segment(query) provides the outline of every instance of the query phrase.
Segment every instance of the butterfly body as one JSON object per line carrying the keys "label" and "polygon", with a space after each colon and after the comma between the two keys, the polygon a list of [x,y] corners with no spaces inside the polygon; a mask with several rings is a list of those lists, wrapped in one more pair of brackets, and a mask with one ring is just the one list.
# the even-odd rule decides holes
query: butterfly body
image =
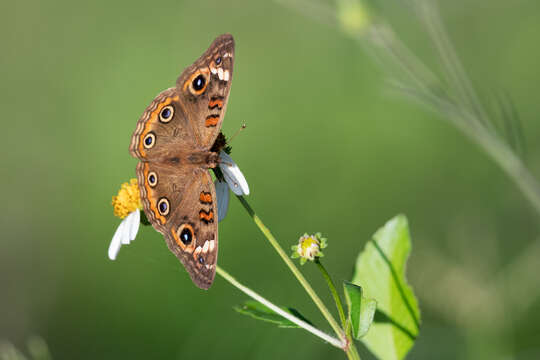
{"label": "butterfly body", "polygon": [[130,153],[140,160],[136,169],[141,199],[146,216],[156,230],[163,234],[169,248],[183,264],[197,286],[207,290],[211,285],[215,275],[218,248],[217,201],[215,189],[209,170],[219,164],[219,150],[214,146],[218,137],[225,112],[232,78],[234,47],[232,35],[226,34],[217,38],[203,55],[183,71],[177,80],[176,86],[162,91],[145,110],[138,122],[131,140]]}

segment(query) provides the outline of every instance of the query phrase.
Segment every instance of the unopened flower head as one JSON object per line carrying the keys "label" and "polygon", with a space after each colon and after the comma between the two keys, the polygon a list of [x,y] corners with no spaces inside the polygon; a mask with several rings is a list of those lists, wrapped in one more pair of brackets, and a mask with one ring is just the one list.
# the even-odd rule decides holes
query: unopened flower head
{"label": "unopened flower head", "polygon": [[112,197],[112,202],[114,213],[114,215],[122,219],[123,219],[127,216],[134,211],[142,208],[138,186],[136,179],[131,179],[129,183],[127,182],[123,183],[117,195]]}
{"label": "unopened flower head", "polygon": [[327,239],[322,237],[321,233],[317,233],[313,235],[308,235],[306,232],[299,240],[298,245],[292,246],[293,253],[291,257],[296,258],[300,258],[300,263],[303,265],[307,260],[311,261],[315,260],[315,258],[324,256],[321,250],[327,246]]}
{"label": "unopened flower head", "polygon": [[362,0],[339,0],[337,3],[337,16],[338,22],[343,30],[348,34],[354,36],[360,35],[364,33],[368,30],[371,24],[371,21],[368,9]]}

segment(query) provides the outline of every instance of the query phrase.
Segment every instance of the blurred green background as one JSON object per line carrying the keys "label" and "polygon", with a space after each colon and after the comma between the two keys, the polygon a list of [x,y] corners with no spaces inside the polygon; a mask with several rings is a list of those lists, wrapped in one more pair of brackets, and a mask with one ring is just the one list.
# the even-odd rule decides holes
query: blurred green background
{"label": "blurred green background", "polygon": [[[204,51],[216,35],[232,32],[236,41],[235,72],[223,133],[231,136],[245,121],[248,127],[233,143],[233,157],[248,179],[251,190],[248,200],[285,249],[306,232],[322,231],[330,240],[324,261],[336,281],[350,279],[355,258],[373,232],[398,212],[408,215],[414,244],[407,275],[418,296],[423,319],[420,335],[409,359],[535,359],[540,357],[540,311],[538,269],[538,215],[502,170],[479,148],[438,115],[386,91],[386,74],[355,42],[341,32],[274,2],[244,1],[209,1],[113,2],[100,0],[91,2],[51,1],[3,2],[0,6],[3,129],[2,234],[0,245],[0,338],[24,350],[30,336],[41,335],[55,359],[113,359],[344,358],[344,354],[302,330],[280,329],[238,314],[231,309],[247,297],[218,276],[209,292],[197,289],[157,232],[145,226],[134,243],[122,249],[116,262],[107,259],[107,246],[120,220],[113,216],[110,201],[122,182],[134,177],[135,160],[128,153],[129,140],[140,115],[156,94],[175,83],[178,74]],[[540,176],[540,125],[538,121],[540,85],[540,2],[533,0],[460,0],[441,4],[441,14],[464,65],[481,90],[502,89],[510,94],[519,112],[527,143],[527,163],[533,174]],[[220,225],[220,265],[244,283],[279,304],[294,306],[324,330],[331,330],[237,201],[232,197],[228,217]],[[403,1],[372,2],[418,56],[436,68],[435,54],[421,27]],[[333,311],[330,297],[314,265],[301,268]],[[494,288],[490,283],[509,274],[518,274]],[[363,358],[372,358],[362,349]]]}

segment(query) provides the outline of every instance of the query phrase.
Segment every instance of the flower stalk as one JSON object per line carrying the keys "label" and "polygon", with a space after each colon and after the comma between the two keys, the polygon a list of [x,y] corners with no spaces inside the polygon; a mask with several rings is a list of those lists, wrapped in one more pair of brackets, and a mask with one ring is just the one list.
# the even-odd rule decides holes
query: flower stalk
{"label": "flower stalk", "polygon": [[349,358],[356,359],[360,359],[359,355],[353,343],[352,333],[350,325],[346,317],[341,299],[333,282],[331,278],[326,269],[321,262],[319,257],[315,257],[314,261],[321,272],[327,283],[330,291],[331,292],[335,302],[345,334],[347,341],[349,345],[347,351],[350,351]]}
{"label": "flower stalk", "polygon": [[233,277],[219,266],[216,266],[216,272],[227,281],[244,293],[267,307],[278,314],[294,323],[309,332],[336,347],[340,348],[344,347],[343,341],[337,338],[331,336],[316,328],[282,309],[252,290],[240,283]]}
{"label": "flower stalk", "polygon": [[341,339],[341,348],[346,352],[348,359],[360,359],[357,351],[351,339],[339,325],[330,312],[305,278],[288,256],[268,229],[257,215],[243,196],[236,196],[259,228],[279,255],[289,268],[293,274],[304,288],[313,301],[332,328],[337,336]]}
{"label": "flower stalk", "polygon": [[343,329],[347,329],[347,323],[345,314],[341,300],[339,295],[334,284],[327,271],[321,262],[319,258],[315,258],[314,262],[317,266],[321,272],[328,285],[330,291],[334,299],[339,314]]}

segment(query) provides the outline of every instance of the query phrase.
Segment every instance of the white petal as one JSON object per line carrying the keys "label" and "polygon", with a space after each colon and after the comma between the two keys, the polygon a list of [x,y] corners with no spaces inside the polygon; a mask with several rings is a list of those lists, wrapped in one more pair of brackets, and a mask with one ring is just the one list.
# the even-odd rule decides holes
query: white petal
{"label": "white petal", "polygon": [[115,260],[121,246],[121,235],[123,232],[125,226],[125,222],[123,220],[118,227],[111,241],[108,251],[108,255],[111,260]]}
{"label": "white petal", "polygon": [[132,217],[132,221],[130,229],[129,238],[130,242],[134,240],[138,231],[140,223],[140,212],[138,209],[129,215],[127,215]]}
{"label": "white petal", "polygon": [[222,171],[226,181],[233,192],[237,195],[249,195],[249,187],[247,182],[244,176],[236,164],[229,155],[222,151],[220,153],[220,161],[219,165]]}
{"label": "white petal", "polygon": [[215,186],[217,199],[218,221],[219,222],[223,220],[227,214],[229,201],[229,188],[227,183],[215,179]]}
{"label": "white petal", "polygon": [[125,223],[121,236],[121,241],[123,245],[126,245],[130,243],[130,233],[131,223],[133,222],[133,218],[130,216],[131,212],[127,217],[123,219],[123,223]]}
{"label": "white petal", "polygon": [[110,244],[108,251],[108,255],[111,260],[115,260],[120,249],[123,244],[129,244],[133,240],[134,240],[139,228],[140,222],[140,212],[137,208],[137,210],[131,213],[125,218],[121,222],[116,231]]}

